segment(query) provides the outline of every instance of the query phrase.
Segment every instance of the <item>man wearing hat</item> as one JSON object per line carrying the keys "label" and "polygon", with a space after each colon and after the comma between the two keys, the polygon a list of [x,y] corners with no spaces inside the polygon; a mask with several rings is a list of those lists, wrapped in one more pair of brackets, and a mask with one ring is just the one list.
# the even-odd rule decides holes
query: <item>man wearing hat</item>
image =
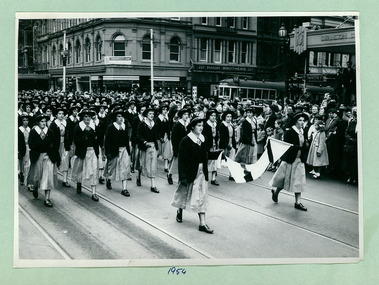
{"label": "man wearing hat", "polygon": [[105,168],[104,175],[106,178],[106,185],[107,189],[112,189],[111,183],[111,179],[122,182],[122,189],[121,194],[127,197],[131,195],[127,189],[127,180],[130,174],[130,148],[128,132],[127,128],[124,122],[125,120],[125,111],[121,108],[116,108],[111,114],[110,118],[113,123],[110,124],[107,129],[104,142],[104,148],[107,161]]}
{"label": "man wearing hat", "polygon": [[180,182],[175,192],[171,205],[177,208],[176,222],[182,223],[182,219],[183,209],[187,209],[198,214],[199,218],[199,230],[212,235],[213,232],[206,223],[205,218],[205,214],[207,210],[208,204],[208,159],[207,155],[208,147],[205,142],[205,138],[202,134],[204,121],[205,119],[197,117],[194,117],[189,124],[188,127],[190,131],[182,140],[179,147],[178,160],[179,180]]}
{"label": "man wearing hat", "polygon": [[82,193],[82,183],[87,183],[91,186],[92,194],[92,200],[98,203],[99,199],[96,193],[96,188],[98,177],[98,166],[99,146],[96,127],[92,119],[95,112],[86,108],[79,113],[80,120],[79,124],[75,126],[74,131],[75,156],[72,171],[72,180],[77,183],[77,193]]}
{"label": "man wearing hat", "polygon": [[[235,152],[236,146],[235,133],[235,129],[232,123],[232,119],[234,115],[233,111],[227,110],[229,111],[224,111],[221,117],[222,119],[222,123],[220,124],[219,131],[220,139],[219,144],[219,148],[224,150],[224,155],[229,158],[234,159]],[[229,180],[233,180],[234,179],[230,176],[229,175]]]}
{"label": "man wearing hat", "polygon": [[[208,148],[208,152],[216,151],[218,149],[219,131],[219,127],[217,123],[217,117],[218,111],[215,109],[209,109],[206,115],[206,121],[203,128],[203,134],[206,140],[206,141]],[[211,183],[212,185],[219,186],[219,184],[217,180],[216,181],[217,171],[216,160],[209,160],[208,169],[212,174],[211,179]]]}
{"label": "man wearing hat", "polygon": [[41,113],[34,117],[36,125],[30,132],[28,142],[30,149],[30,158],[31,164],[27,179],[27,185],[33,185],[32,188],[34,198],[38,198],[38,188],[45,191],[45,199],[44,204],[47,208],[53,206],[50,200],[50,191],[56,188],[57,174],[55,165],[60,163],[59,148],[52,132],[46,125],[47,118],[49,117]]}
{"label": "man wearing hat", "polygon": [[59,107],[55,109],[55,113],[56,119],[50,124],[49,129],[51,129],[54,135],[57,145],[59,145],[59,152],[61,160],[60,170],[63,174],[63,180],[62,185],[65,187],[70,187],[67,181],[68,172],[69,164],[69,159],[70,143],[67,136],[65,136],[67,125],[65,118],[65,115],[67,112],[66,108]]}
{"label": "man wearing hat", "polygon": [[156,120],[159,137],[158,144],[159,154],[162,158],[164,161],[164,171],[168,173],[168,168],[169,162],[172,158],[172,148],[171,139],[170,132],[171,134],[170,128],[170,124],[168,116],[168,104],[162,104],[159,108],[159,114]]}
{"label": "man wearing hat", "polygon": [[153,193],[159,193],[159,192],[155,185],[155,179],[157,167],[157,157],[158,145],[157,140],[159,139],[157,126],[154,121],[154,117],[155,111],[152,107],[147,107],[143,113],[144,119],[138,126],[137,133],[137,138],[136,136],[139,152],[139,164],[140,165],[136,164],[136,168],[138,171],[137,186],[141,186],[141,174],[150,178],[151,186],[150,188]]}
{"label": "man wearing hat", "polygon": [[177,115],[179,119],[173,126],[171,139],[173,152],[173,158],[172,158],[168,174],[167,173],[168,183],[173,185],[172,174],[177,171],[178,167],[178,157],[179,145],[182,139],[186,136],[188,132],[187,128],[190,111],[185,108],[181,108],[177,113]]}
{"label": "man wearing hat", "polygon": [[272,199],[276,204],[278,201],[278,196],[280,191],[284,189],[295,194],[295,202],[294,207],[299,210],[306,211],[308,210],[301,202],[301,193],[304,192],[306,180],[305,173],[305,163],[308,154],[303,130],[305,122],[309,119],[308,114],[301,112],[299,112],[294,114],[292,122],[292,126],[284,135],[284,141],[292,145],[281,158],[282,162],[269,183],[269,185],[277,188],[272,191]]}

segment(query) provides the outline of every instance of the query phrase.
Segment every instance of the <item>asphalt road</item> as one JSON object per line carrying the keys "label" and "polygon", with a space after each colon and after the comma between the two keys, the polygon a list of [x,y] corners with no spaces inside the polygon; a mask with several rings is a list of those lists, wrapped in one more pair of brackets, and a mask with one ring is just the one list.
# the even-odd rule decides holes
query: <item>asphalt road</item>
{"label": "asphalt road", "polygon": [[244,184],[237,184],[227,179],[227,169],[221,169],[217,178],[220,183],[218,187],[209,184],[209,210],[206,215],[207,223],[215,232],[211,235],[198,231],[198,215],[184,210],[182,224],[175,221],[176,209],[169,205],[177,184],[168,185],[164,171],[159,171],[156,184],[160,194],[151,192],[148,178],[142,177],[142,187],[136,187],[134,174],[132,181],[128,181],[128,187],[131,197],[125,197],[120,194],[121,182],[112,182],[113,190],[107,190],[104,185],[97,186],[100,199],[98,203],[91,201],[91,193],[85,189],[81,195],[76,193],[75,185],[71,183],[71,188],[64,188],[60,185],[51,195],[54,208],[46,208],[43,204],[43,193],[35,200],[25,186],[19,186],[18,207],[18,250],[20,264],[26,260],[130,260],[190,260],[239,259],[242,264],[248,259],[254,259],[258,263],[266,263],[268,259],[286,259],[303,258],[307,259],[344,258],[358,259],[359,255],[359,241],[358,188],[341,182],[324,177],[317,181],[307,176],[307,190],[303,195],[303,203],[308,209],[307,213],[294,209],[294,196],[283,190],[279,196],[279,203],[272,202],[268,182],[274,173],[266,172],[259,180]]}

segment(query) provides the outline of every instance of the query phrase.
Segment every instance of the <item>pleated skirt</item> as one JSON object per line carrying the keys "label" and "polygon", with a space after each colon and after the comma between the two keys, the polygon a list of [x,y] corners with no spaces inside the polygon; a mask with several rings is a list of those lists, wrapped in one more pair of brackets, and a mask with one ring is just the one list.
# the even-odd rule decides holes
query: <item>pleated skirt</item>
{"label": "pleated skirt", "polygon": [[130,157],[127,151],[126,147],[120,147],[118,156],[112,159],[113,160],[108,160],[105,166],[104,173],[104,177],[117,181],[127,180],[125,179],[129,178],[130,172],[130,166],[131,162]]}
{"label": "pleated skirt", "polygon": [[150,178],[154,178],[156,176],[157,166],[157,151],[155,147],[154,143],[150,142],[146,144],[151,146],[144,151],[140,150],[139,153],[139,157],[141,174]]}
{"label": "pleated skirt", "polygon": [[275,187],[289,191],[289,192],[298,193],[304,192],[306,183],[306,172],[304,163],[301,162],[300,158],[296,158],[292,164],[282,161],[279,167],[272,178],[269,183],[270,186]]}
{"label": "pleated skirt", "polygon": [[81,159],[75,155],[73,165],[71,179],[75,182],[79,182],[84,184],[95,185],[97,184],[98,176],[98,160],[93,147],[88,147],[86,153],[85,159]]}
{"label": "pleated skirt", "polygon": [[29,172],[27,176],[27,185],[32,185],[42,190],[51,190],[57,188],[57,170],[56,165],[52,163],[47,154],[48,153],[41,153],[36,163],[31,164]]}

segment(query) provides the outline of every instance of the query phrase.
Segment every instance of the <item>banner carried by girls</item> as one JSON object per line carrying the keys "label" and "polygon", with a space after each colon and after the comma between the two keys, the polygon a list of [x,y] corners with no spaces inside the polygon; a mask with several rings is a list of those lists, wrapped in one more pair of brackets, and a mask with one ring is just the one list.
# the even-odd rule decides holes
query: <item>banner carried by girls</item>
{"label": "banner carried by girls", "polygon": [[262,155],[256,163],[252,164],[248,164],[238,163],[229,158],[225,157],[226,160],[223,160],[222,165],[228,167],[230,172],[236,183],[244,183],[252,181],[258,179],[266,170],[270,163],[274,163],[293,145],[279,140],[269,138],[266,149]]}

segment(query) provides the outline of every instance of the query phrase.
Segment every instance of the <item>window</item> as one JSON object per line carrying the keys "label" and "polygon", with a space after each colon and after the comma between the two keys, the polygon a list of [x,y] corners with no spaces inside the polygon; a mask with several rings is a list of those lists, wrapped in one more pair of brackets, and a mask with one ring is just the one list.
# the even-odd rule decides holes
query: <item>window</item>
{"label": "window", "polygon": [[234,60],[236,59],[235,56],[235,45],[236,45],[235,41],[231,41],[229,42],[228,51],[228,61],[229,63],[233,63],[237,62]]}
{"label": "window", "polygon": [[241,63],[243,64],[247,64],[248,62],[248,43],[246,42],[242,42],[241,51]]}
{"label": "window", "polygon": [[180,43],[179,39],[175,38],[172,38],[170,41],[170,61],[180,62]]}
{"label": "window", "polygon": [[46,45],[44,51],[45,49],[45,57],[46,55],[45,62],[48,63],[49,63],[49,55],[48,48]]}
{"label": "window", "polygon": [[222,20],[221,22],[221,17],[216,17],[216,26],[221,26]]}
{"label": "window", "polygon": [[113,56],[125,56],[125,37],[123,35],[119,35],[114,39],[113,48]]}
{"label": "window", "polygon": [[52,66],[55,66],[56,64],[56,49],[55,44],[52,49]]}
{"label": "window", "polygon": [[75,52],[75,63],[80,63],[81,59],[80,52],[81,54],[81,45],[79,40],[76,41]]}
{"label": "window", "polygon": [[222,46],[222,40],[218,39],[217,38],[214,42],[214,62],[217,63],[221,63]]}
{"label": "window", "polygon": [[85,51],[86,57],[85,55],[86,62],[90,62],[91,60],[91,44],[89,38],[86,38],[85,45]]}
{"label": "window", "polygon": [[142,41],[142,59],[145,60],[151,60],[151,50],[150,41],[150,37],[149,35],[145,35]]}
{"label": "window", "polygon": [[248,17],[243,17],[242,22],[242,28],[244,29],[248,29]]}
{"label": "window", "polygon": [[96,40],[95,46],[96,48],[96,61],[100,61],[102,58],[102,41],[100,36],[98,36]]}
{"label": "window", "polygon": [[200,48],[199,61],[205,61],[206,63],[207,59],[207,50],[208,48],[207,43],[207,39],[201,38],[200,39]]}
{"label": "window", "polygon": [[227,20],[227,27],[232,28],[236,27],[235,26],[235,18],[233,17],[228,17]]}
{"label": "window", "polygon": [[206,25],[207,23],[207,17],[201,17],[201,24],[202,24]]}
{"label": "window", "polygon": [[71,61],[72,53],[72,47],[71,42],[68,42],[67,48],[68,46],[67,50],[68,54],[67,52],[67,63],[68,65],[72,63]]}

